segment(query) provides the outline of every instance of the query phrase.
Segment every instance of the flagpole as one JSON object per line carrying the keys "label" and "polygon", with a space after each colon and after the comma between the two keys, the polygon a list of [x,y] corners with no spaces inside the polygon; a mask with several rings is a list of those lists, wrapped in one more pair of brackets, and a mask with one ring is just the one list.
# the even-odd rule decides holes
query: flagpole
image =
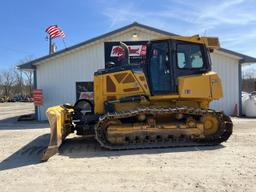
{"label": "flagpole", "polygon": [[63,43],[66,50],[66,44],[64,40],[64,38],[62,38]]}
{"label": "flagpole", "polygon": [[49,55],[52,54],[52,40],[49,34]]}

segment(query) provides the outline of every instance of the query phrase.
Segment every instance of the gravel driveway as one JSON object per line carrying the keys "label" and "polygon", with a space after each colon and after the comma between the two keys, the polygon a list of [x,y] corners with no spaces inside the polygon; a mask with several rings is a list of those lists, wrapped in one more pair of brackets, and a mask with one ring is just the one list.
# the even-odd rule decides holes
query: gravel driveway
{"label": "gravel driveway", "polygon": [[222,145],[215,147],[196,147],[169,149],[137,150],[121,151],[110,151],[103,149],[91,138],[86,139],[78,137],[70,136],[63,145],[60,150],[60,154],[54,156],[48,162],[40,163],[40,159],[42,152],[48,144],[49,136],[49,129],[47,123],[30,122],[16,122],[15,120],[17,115],[26,114],[33,112],[33,104],[27,103],[0,103],[0,192],[11,191],[37,192],[56,191],[119,191],[226,191],[256,191],[256,119],[243,119],[233,118],[234,125],[234,133],[228,141]]}

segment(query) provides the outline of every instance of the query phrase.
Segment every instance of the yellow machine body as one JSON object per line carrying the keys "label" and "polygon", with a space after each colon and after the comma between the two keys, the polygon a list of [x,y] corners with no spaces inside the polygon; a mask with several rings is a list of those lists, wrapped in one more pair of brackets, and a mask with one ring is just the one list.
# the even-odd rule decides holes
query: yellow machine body
{"label": "yellow machine body", "polygon": [[47,109],[46,114],[48,118],[51,133],[50,140],[47,150],[43,153],[42,161],[47,161],[50,157],[58,152],[58,149],[67,135],[69,135],[72,131],[71,127],[72,127],[70,115],[73,111],[73,109],[68,109],[62,106],[55,106]]}
{"label": "yellow machine body", "polygon": [[116,100],[124,97],[138,95],[143,95],[148,96],[149,100],[145,100],[141,102],[135,102],[119,103],[115,104],[115,111],[121,111],[127,109],[132,109],[141,106],[149,105],[164,106],[164,105],[187,106],[205,108],[209,108],[209,103],[210,101],[219,99],[223,96],[221,80],[215,72],[209,72],[204,74],[185,76],[180,77],[178,80],[178,93],[176,94],[163,95],[151,96],[148,84],[145,76],[142,72],[138,73],[128,70],[126,71],[116,72],[107,74],[99,75],[94,76],[94,86],[95,94],[94,92],[95,107],[94,112],[100,114],[104,114],[104,103],[107,101]]}
{"label": "yellow machine body", "polygon": [[[95,113],[102,114],[104,113],[104,102],[106,101],[119,99],[127,96],[142,95],[150,95],[150,93],[146,79],[144,73],[134,73],[130,70],[126,70],[126,71],[117,72],[109,74],[99,75],[95,75],[94,78],[94,88],[95,92],[94,96],[95,104],[95,110],[94,108]],[[130,106],[128,107],[131,107],[131,103]]]}
{"label": "yellow machine body", "polygon": [[[218,37],[201,37],[198,35],[195,35],[191,36],[173,36],[165,37],[159,40],[167,40],[173,39],[171,40],[177,40],[193,43],[204,44],[207,48],[212,49],[219,49],[220,47],[220,45]],[[160,39],[156,39],[158,40]]]}

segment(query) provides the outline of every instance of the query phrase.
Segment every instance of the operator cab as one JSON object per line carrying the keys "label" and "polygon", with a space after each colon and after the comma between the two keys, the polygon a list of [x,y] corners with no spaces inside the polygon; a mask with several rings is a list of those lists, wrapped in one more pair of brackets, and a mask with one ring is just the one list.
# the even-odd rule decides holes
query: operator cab
{"label": "operator cab", "polygon": [[106,62],[106,69],[101,69],[96,72],[95,71],[95,75],[110,73],[127,70],[131,70],[136,73],[137,72],[144,72],[152,95],[172,94],[176,94],[178,91],[178,77],[205,73],[211,70],[211,63],[210,58],[207,47],[202,43],[195,43],[187,41],[178,40],[172,39],[149,41],[147,46],[147,50],[146,63],[142,65],[140,64],[130,64],[129,54],[127,45],[121,42],[120,44],[124,50],[123,61],[118,65],[113,62]]}
{"label": "operator cab", "polygon": [[204,44],[194,43],[176,40],[160,40],[158,41],[151,41],[148,46],[146,68],[145,73],[147,77],[151,92],[152,95],[175,93],[178,91],[177,88],[178,83],[177,81],[178,77],[183,76],[205,73],[211,70],[211,66],[210,57],[207,49]]}

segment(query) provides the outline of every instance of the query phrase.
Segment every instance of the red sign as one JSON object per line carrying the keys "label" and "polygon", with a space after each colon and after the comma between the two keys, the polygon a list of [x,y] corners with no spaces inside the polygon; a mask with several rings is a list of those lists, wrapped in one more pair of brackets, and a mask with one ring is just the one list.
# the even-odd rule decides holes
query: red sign
{"label": "red sign", "polygon": [[80,95],[79,99],[86,99],[93,100],[94,98],[94,93],[92,92],[81,92]]}
{"label": "red sign", "polygon": [[34,104],[37,106],[43,105],[43,93],[41,89],[35,89],[37,90],[33,90],[33,96]]}
{"label": "red sign", "polygon": [[[130,45],[128,46],[129,52],[129,56],[145,56],[146,54],[146,45]],[[123,48],[120,46],[113,46],[110,54],[111,57],[118,57],[123,56],[124,52]]]}

